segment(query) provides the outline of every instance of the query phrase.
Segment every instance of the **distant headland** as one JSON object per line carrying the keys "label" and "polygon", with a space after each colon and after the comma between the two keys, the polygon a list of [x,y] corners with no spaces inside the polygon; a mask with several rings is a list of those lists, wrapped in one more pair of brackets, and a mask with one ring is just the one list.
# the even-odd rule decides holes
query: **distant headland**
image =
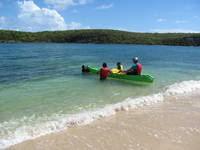
{"label": "distant headland", "polygon": [[37,42],[58,43],[86,43],[109,44],[136,44],[159,45],[165,45],[188,46],[200,46],[200,33],[147,33],[129,32],[116,30],[102,29],[86,29],[82,30],[75,30],[57,31],[53,31],[31,32],[27,32],[8,30],[0,30],[0,43],[6,42]]}

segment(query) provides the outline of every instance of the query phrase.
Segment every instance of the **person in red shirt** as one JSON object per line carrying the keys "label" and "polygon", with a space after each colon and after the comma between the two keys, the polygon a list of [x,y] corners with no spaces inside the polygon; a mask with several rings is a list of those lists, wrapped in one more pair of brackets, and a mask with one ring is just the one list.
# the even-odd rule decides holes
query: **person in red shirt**
{"label": "person in red shirt", "polygon": [[107,64],[105,63],[103,63],[102,68],[100,70],[100,80],[105,80],[108,76],[111,71],[107,68]]}

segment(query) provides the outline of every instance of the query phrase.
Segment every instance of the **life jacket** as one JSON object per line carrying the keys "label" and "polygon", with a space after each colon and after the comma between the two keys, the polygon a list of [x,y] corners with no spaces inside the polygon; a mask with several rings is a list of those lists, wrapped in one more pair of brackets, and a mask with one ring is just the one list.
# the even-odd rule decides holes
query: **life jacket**
{"label": "life jacket", "polygon": [[106,79],[108,77],[110,70],[108,68],[104,67],[102,67],[100,71],[100,78],[102,79]]}
{"label": "life jacket", "polygon": [[138,62],[137,67],[137,74],[140,75],[141,75],[142,69],[142,64],[139,64]]}
{"label": "life jacket", "polygon": [[119,72],[123,70],[124,70],[124,69],[123,65],[121,65],[117,67],[118,71]]}

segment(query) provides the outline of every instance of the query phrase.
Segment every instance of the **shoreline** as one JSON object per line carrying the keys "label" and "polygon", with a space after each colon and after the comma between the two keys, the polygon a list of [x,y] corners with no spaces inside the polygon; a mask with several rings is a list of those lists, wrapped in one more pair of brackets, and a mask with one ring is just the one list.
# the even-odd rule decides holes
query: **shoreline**
{"label": "shoreline", "polygon": [[144,44],[128,43],[78,43],[62,42],[23,42],[19,41],[9,42],[8,41],[2,42],[0,40],[0,44],[90,44],[105,45],[103,44],[108,45],[138,45],[153,46],[168,46],[183,47],[200,47],[200,45],[176,45],[160,44]]}
{"label": "shoreline", "polygon": [[172,99],[152,105],[141,107],[134,110],[128,111],[122,111],[113,116],[102,118],[95,121],[88,125],[82,126],[73,127],[56,133],[52,133],[32,140],[25,141],[21,143],[12,146],[6,149],[7,150],[33,149],[40,150],[50,150],[57,149],[61,150],[68,149],[79,149],[83,150],[90,149],[138,149],[151,149],[158,150],[160,149],[165,150],[169,149],[180,150],[184,149],[187,150],[191,149],[196,150],[199,148],[200,130],[200,114],[198,102],[199,98],[199,93],[198,96],[187,96],[187,98],[181,99]]}

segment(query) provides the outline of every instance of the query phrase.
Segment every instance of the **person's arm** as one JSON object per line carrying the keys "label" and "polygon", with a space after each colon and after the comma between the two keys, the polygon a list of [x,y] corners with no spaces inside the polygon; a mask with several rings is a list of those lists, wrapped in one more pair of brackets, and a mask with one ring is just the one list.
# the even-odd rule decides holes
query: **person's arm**
{"label": "person's arm", "polygon": [[96,72],[96,74],[100,74],[101,72],[101,68],[100,70]]}
{"label": "person's arm", "polygon": [[109,73],[113,73],[111,68],[110,70],[109,68]]}
{"label": "person's arm", "polygon": [[119,73],[126,73],[130,71],[128,70],[124,70],[126,71],[122,71]]}
{"label": "person's arm", "polygon": [[132,67],[127,70],[122,72],[125,72],[126,73],[131,71],[134,70],[134,66],[130,66]]}

